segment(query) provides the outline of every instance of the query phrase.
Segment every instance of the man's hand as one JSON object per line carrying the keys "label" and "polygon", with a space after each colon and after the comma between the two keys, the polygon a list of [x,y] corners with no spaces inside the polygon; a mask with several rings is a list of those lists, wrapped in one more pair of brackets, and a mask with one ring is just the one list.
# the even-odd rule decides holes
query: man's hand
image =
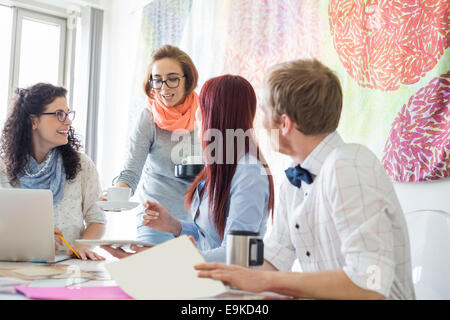
{"label": "man's hand", "polygon": [[221,263],[206,263],[194,266],[195,269],[200,271],[197,277],[204,278],[209,278],[222,281],[225,285],[231,285],[241,290],[258,293],[259,292],[268,291],[268,284],[270,272],[254,270],[234,265],[228,265]]}

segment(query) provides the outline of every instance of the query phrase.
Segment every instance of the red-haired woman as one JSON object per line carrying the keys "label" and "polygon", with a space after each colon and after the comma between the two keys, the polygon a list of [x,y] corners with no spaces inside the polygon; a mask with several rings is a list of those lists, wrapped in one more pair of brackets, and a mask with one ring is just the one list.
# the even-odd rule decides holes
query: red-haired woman
{"label": "red-haired woman", "polygon": [[[272,177],[252,134],[253,124],[256,111],[256,95],[250,83],[241,76],[225,75],[208,80],[201,89],[196,119],[202,139],[202,145],[205,167],[188,189],[186,195],[186,206],[193,218],[193,222],[178,220],[161,205],[150,201],[145,202],[146,209],[142,224],[160,231],[170,233],[176,237],[183,234],[191,236],[195,239],[198,248],[207,261],[222,262],[226,260],[226,237],[229,232],[235,230],[257,232],[263,237],[266,230],[267,219],[273,208],[274,190]],[[120,248],[114,249],[110,247],[101,247],[120,258],[130,255]],[[132,246],[133,250],[140,251],[145,249]]]}
{"label": "red-haired woman", "polygon": [[274,193],[273,188],[273,180],[252,134],[253,125],[256,109],[256,95],[250,83],[240,76],[226,75],[208,80],[201,89],[197,119],[202,137],[202,149],[206,164],[204,169],[197,177],[188,189],[186,196],[186,205],[193,217],[193,222],[180,221],[175,218],[162,206],[154,202],[147,201],[143,224],[160,231],[168,232],[176,236],[184,234],[194,237],[198,247],[207,261],[225,261],[226,249],[226,235],[232,230],[241,230],[257,232],[263,237],[265,233],[267,219],[273,208]]}

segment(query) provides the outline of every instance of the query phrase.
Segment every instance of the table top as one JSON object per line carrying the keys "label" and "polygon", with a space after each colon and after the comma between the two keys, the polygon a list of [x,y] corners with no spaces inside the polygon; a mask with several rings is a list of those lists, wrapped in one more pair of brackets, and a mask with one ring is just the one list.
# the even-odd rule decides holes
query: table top
{"label": "table top", "polygon": [[[62,287],[67,286],[69,282],[78,286],[116,286],[115,281],[111,279],[104,266],[107,263],[118,260],[112,256],[110,257],[106,257],[106,261],[84,261],[77,259],[72,259],[53,264],[51,265],[65,267],[71,274],[69,278],[33,280],[27,285],[35,287]],[[41,266],[44,264],[39,264],[23,262],[0,262],[0,269],[11,269],[22,268],[33,266]],[[28,300],[28,298],[19,293],[8,293],[0,292],[0,300]],[[95,278],[91,279],[81,278],[77,277],[78,272],[83,273],[85,272],[95,274]]]}
{"label": "table top", "polygon": [[[62,287],[70,285],[99,287],[108,286],[117,286],[116,282],[110,277],[105,267],[105,264],[119,260],[111,255],[106,255],[103,250],[102,254],[107,259],[104,261],[84,261],[77,259],[66,260],[52,265],[66,268],[67,272],[73,273],[70,277],[51,279],[33,280],[27,285],[35,287]],[[269,299],[287,299],[288,297],[272,293],[261,293],[257,294],[253,293],[235,290],[230,290],[229,292],[213,297],[209,297],[206,299],[219,300],[246,300]],[[0,262],[0,269],[13,269],[39,265],[43,264],[6,262]],[[0,300],[30,300],[20,293],[8,293],[0,292]],[[90,279],[76,277],[78,272],[82,273],[84,272],[94,274],[96,278]]]}

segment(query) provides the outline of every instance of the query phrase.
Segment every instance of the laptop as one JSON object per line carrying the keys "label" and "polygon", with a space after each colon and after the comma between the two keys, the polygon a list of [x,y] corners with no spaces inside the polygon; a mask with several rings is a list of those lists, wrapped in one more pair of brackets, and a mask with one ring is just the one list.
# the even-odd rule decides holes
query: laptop
{"label": "laptop", "polygon": [[18,189],[9,188],[7,189],[0,189],[0,261],[22,261],[42,263],[54,263],[65,260],[70,259],[69,255],[55,255],[55,249],[52,193],[50,190]]}

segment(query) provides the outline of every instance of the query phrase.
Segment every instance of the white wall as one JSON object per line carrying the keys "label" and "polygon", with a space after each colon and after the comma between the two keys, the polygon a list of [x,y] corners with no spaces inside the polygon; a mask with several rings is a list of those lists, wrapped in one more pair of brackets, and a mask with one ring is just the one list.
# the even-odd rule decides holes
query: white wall
{"label": "white wall", "polygon": [[102,186],[105,188],[111,185],[112,179],[119,174],[122,168],[128,129],[128,122],[129,108],[133,94],[134,82],[134,68],[137,55],[137,47],[141,17],[141,10],[136,10],[136,6],[140,4],[141,0],[129,1],[117,0],[111,2],[110,7],[105,11],[104,20],[104,32],[102,53],[101,80],[98,135],[98,156],[97,167],[100,174]]}
{"label": "white wall", "polygon": [[[136,86],[134,82],[135,74],[135,64],[137,56],[137,49],[141,19],[142,0],[113,0],[105,11],[104,20],[100,92],[98,134],[97,166],[103,190],[111,185],[112,179],[121,172],[124,161],[124,154],[129,130],[128,121],[130,114],[130,106],[132,102]],[[135,215],[139,207],[134,210],[118,213],[106,213],[107,223],[107,228],[103,239],[134,239],[136,235],[136,226]]]}

